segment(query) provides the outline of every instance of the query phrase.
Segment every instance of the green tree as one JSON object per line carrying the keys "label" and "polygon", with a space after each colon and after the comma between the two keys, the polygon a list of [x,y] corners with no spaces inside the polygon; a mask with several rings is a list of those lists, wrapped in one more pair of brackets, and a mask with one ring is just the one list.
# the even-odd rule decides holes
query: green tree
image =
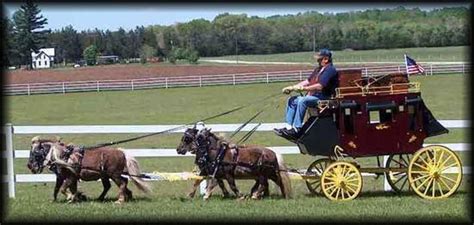
{"label": "green tree", "polygon": [[146,63],[148,58],[150,58],[156,56],[156,49],[146,44],[145,44],[141,47],[140,52],[140,62],[142,63]]}
{"label": "green tree", "polygon": [[50,30],[43,29],[47,23],[47,19],[40,15],[41,11],[38,6],[34,3],[29,0],[22,5],[19,10],[14,13],[13,17],[15,33],[15,40],[16,46],[15,46],[18,50],[21,62],[24,64],[26,64],[28,69],[32,69],[32,61],[31,52],[38,52],[40,46],[46,38],[46,34],[50,32]]}
{"label": "green tree", "polygon": [[85,60],[87,65],[95,65],[97,60],[98,53],[97,48],[95,45],[90,45],[84,50],[83,54],[84,60]]}

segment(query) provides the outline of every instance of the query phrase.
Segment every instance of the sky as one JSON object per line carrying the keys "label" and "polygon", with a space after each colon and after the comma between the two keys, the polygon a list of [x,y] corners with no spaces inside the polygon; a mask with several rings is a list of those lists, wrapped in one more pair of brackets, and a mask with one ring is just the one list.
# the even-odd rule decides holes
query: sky
{"label": "sky", "polygon": [[[233,14],[238,14],[245,13],[249,16],[268,17],[274,15],[284,15],[302,13],[309,11],[317,11],[321,13],[335,13],[353,11],[359,11],[377,8],[382,9],[403,6],[407,8],[412,8],[417,7],[423,10],[431,10],[437,8],[462,6],[469,7],[470,3],[391,3],[339,4],[304,3],[300,4],[263,3],[257,4],[213,3],[200,4],[194,3],[168,4],[159,4],[151,3],[121,4],[65,3],[38,3],[44,17],[48,18],[48,24],[44,28],[55,30],[70,25],[79,31],[95,28],[114,31],[121,27],[126,30],[133,29],[137,26],[160,25],[170,25],[202,18],[211,21],[218,15],[227,12]],[[12,14],[21,7],[19,3],[2,3],[4,6],[5,14],[11,18]]]}

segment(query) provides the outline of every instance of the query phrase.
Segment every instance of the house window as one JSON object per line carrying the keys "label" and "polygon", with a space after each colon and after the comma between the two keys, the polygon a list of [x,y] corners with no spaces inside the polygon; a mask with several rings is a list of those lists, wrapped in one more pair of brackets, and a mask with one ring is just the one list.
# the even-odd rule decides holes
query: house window
{"label": "house window", "polygon": [[41,61],[38,61],[38,66],[41,66]]}
{"label": "house window", "polygon": [[48,61],[46,59],[45,64],[45,66],[48,66]]}

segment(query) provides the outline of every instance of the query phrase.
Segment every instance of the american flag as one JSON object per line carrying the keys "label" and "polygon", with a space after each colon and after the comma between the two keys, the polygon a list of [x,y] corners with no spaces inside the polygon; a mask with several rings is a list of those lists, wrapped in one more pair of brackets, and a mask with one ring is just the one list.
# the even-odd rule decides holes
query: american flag
{"label": "american flag", "polygon": [[409,57],[405,54],[405,59],[407,74],[409,75],[411,74],[424,73],[425,70],[424,69],[421,65],[417,64],[415,60]]}

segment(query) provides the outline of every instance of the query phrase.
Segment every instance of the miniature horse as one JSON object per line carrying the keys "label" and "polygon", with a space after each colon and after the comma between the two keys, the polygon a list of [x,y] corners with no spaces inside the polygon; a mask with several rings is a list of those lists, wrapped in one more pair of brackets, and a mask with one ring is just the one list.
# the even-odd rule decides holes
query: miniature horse
{"label": "miniature horse", "polygon": [[[194,144],[195,142],[196,137],[199,130],[195,128],[188,128],[184,133],[183,138],[182,136],[181,141],[177,148],[177,153],[180,154],[185,155],[187,151],[195,155],[197,148],[198,147]],[[229,193],[221,179],[217,179],[217,182],[223,193],[224,197],[230,197]],[[187,195],[191,198],[193,198],[197,190],[197,188],[202,181],[203,180],[196,180],[193,185],[191,192]],[[199,167],[200,171],[200,176],[207,176],[210,174],[206,174],[206,171]],[[197,159],[196,157],[195,163],[197,166]]]}
{"label": "miniature horse", "polygon": [[[213,189],[216,185],[216,181],[223,178],[227,179],[229,184],[236,195],[241,196],[235,185],[235,177],[250,177],[257,178],[257,182],[252,189],[252,198],[259,198],[262,193],[268,190],[268,178],[272,179],[280,188],[283,196],[289,198],[291,190],[291,185],[286,168],[281,158],[271,150],[266,148],[255,146],[244,146],[232,147],[222,139],[210,132],[210,129],[203,129],[197,134],[196,141],[190,143],[196,153],[196,159],[201,168],[206,171],[206,173],[210,175],[216,172],[215,177],[208,185],[204,199],[209,199]],[[220,150],[224,151],[222,162],[218,165],[218,169],[215,171],[216,161]]]}
{"label": "miniature horse", "polygon": [[[77,183],[79,179],[86,181],[93,181],[101,179],[104,188],[98,200],[103,201],[107,193],[111,186],[109,179],[113,180],[119,188],[119,196],[116,203],[121,203],[132,198],[132,193],[127,187],[128,179],[121,174],[127,174],[138,189],[146,193],[150,191],[149,186],[139,177],[140,171],[139,165],[135,158],[127,154],[120,149],[106,147],[87,150],[83,152],[76,147],[72,149],[73,146],[67,146],[60,142],[33,137],[30,157],[27,164],[32,173],[41,173],[45,166],[49,166],[56,173],[57,177],[54,193],[54,200],[56,200],[59,189],[65,196],[68,187],[72,193],[68,197],[70,203],[76,200],[78,196],[77,189]],[[68,151],[72,151],[68,157]]]}

